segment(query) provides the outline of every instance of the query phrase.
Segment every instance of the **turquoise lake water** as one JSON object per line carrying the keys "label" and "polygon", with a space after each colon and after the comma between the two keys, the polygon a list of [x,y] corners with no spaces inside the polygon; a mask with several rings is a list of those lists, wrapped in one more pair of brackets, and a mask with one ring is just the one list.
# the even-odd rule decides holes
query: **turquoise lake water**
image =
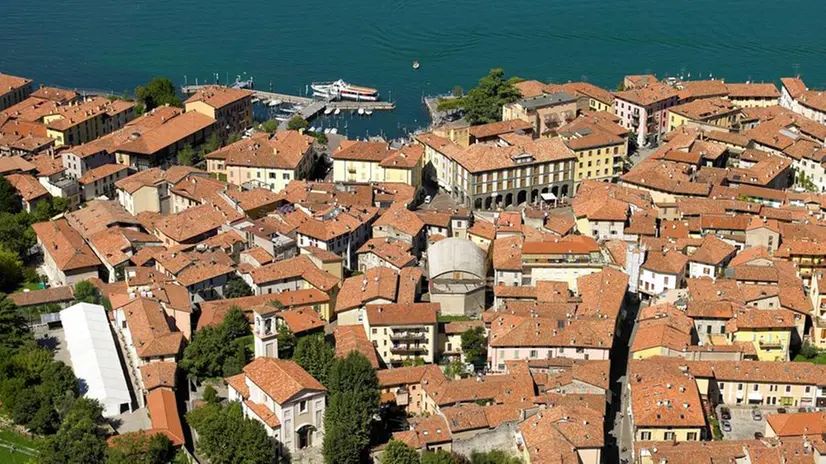
{"label": "turquoise lake water", "polygon": [[[156,75],[168,76],[178,83],[212,80],[215,73],[231,80],[243,72],[254,77],[258,88],[294,93],[303,92],[308,82],[341,78],[356,84],[377,87],[383,97],[397,101],[398,110],[364,119],[350,116],[315,123],[346,128],[351,138],[381,131],[391,136],[429,123],[421,101],[422,95],[449,92],[456,84],[468,89],[491,67],[503,67],[508,74],[549,81],[585,80],[613,89],[624,74],[650,72],[659,75],[721,76],[730,81],[770,81],[799,71],[810,87],[826,87],[826,0],[747,1],[743,0],[612,0],[546,1],[432,0],[306,0],[299,2],[272,1],[160,0],[41,0],[37,2],[0,1],[0,71],[30,77],[41,83],[124,92]],[[422,64],[417,72],[410,67],[414,59]]]}

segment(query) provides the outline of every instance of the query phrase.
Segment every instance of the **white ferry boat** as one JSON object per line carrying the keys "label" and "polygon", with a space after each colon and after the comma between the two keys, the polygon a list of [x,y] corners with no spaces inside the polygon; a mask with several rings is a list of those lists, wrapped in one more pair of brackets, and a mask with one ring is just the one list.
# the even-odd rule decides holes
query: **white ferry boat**
{"label": "white ferry boat", "polygon": [[318,82],[311,84],[311,88],[315,97],[327,99],[340,99],[360,101],[378,101],[378,91],[372,88],[356,86],[350,84],[342,80],[338,80],[333,82]]}

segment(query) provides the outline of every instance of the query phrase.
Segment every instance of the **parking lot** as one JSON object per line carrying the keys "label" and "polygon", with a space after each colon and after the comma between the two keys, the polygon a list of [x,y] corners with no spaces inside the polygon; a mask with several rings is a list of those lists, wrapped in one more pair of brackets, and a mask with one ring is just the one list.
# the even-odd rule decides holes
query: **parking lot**
{"label": "parking lot", "polygon": [[[765,434],[766,424],[766,414],[773,414],[777,413],[777,407],[763,407],[759,408],[762,413],[762,418],[758,421],[752,417],[752,406],[728,406],[732,417],[730,421],[732,430],[728,432],[723,431],[724,438],[728,440],[737,440],[754,439],[755,432],[759,432]],[[720,417],[721,406],[717,406],[717,416],[720,421],[721,431],[723,427],[723,421]]]}

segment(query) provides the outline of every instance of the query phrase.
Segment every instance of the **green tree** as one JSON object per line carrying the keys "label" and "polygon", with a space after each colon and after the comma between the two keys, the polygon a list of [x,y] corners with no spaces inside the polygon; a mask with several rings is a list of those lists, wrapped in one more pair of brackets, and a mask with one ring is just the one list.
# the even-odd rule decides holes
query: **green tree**
{"label": "green tree", "polygon": [[98,289],[90,281],[83,281],[77,283],[74,288],[74,293],[75,301],[93,304],[100,304],[101,300],[101,295]]}
{"label": "green tree", "polygon": [[323,335],[318,334],[299,338],[293,360],[305,369],[311,375],[320,382],[326,385],[328,372],[335,358],[335,351],[333,347],[325,341]]}
{"label": "green tree", "polygon": [[489,74],[480,79],[478,85],[469,91],[467,96],[463,98],[467,121],[473,125],[490,123],[500,121],[501,117],[502,105],[512,103],[521,98],[521,92],[513,85],[517,79],[510,80],[506,79],[504,71],[500,68],[490,69]]}
{"label": "green tree", "polygon": [[20,212],[22,208],[22,199],[18,192],[4,176],[0,176],[0,213],[8,213],[15,214]]}
{"label": "green tree", "polygon": [[299,115],[295,115],[289,120],[288,125],[288,130],[298,130],[305,129],[310,125],[307,121]]}
{"label": "green tree", "polygon": [[262,130],[269,133],[273,133],[276,132],[280,122],[278,120],[274,119],[270,119],[262,123],[259,127]]}
{"label": "green tree", "polygon": [[207,385],[204,389],[202,397],[205,402],[212,403],[218,403],[219,399],[217,391],[212,385]]}
{"label": "green tree", "polygon": [[277,337],[278,357],[281,359],[292,359],[297,342],[296,337],[290,328],[284,323],[279,326],[277,332]]}
{"label": "green tree", "polygon": [[6,349],[13,352],[32,339],[32,335],[28,328],[27,322],[13,302],[0,292],[0,349]]}
{"label": "green tree", "polygon": [[368,452],[373,418],[378,412],[379,404],[379,393],[378,380],[374,369],[363,355],[357,352],[351,352],[346,358],[335,359],[328,373],[328,383],[329,405],[325,413],[325,437],[323,451],[325,462],[329,464],[353,464],[365,461]]}
{"label": "green tree", "polygon": [[487,341],[485,335],[485,331],[483,327],[476,327],[466,330],[461,336],[461,344],[464,357],[469,362],[474,364],[478,368],[485,366],[487,355]]}
{"label": "green tree", "polygon": [[5,292],[9,293],[15,291],[24,280],[23,265],[19,258],[19,256],[16,252],[9,250],[0,244],[0,292]]}
{"label": "green tree", "polygon": [[176,453],[174,446],[167,436],[161,433],[149,434],[138,432],[118,436],[107,450],[105,464],[166,464],[173,460]]}
{"label": "green tree", "polygon": [[249,296],[253,295],[253,292],[249,285],[240,277],[233,277],[227,281],[226,287],[224,293],[224,298],[228,299]]}
{"label": "green tree", "polygon": [[107,446],[104,431],[102,427],[102,408],[96,400],[80,397],[64,419],[56,434],[46,439],[40,455],[40,461],[45,464],[75,464],[98,463],[104,462]]}
{"label": "green tree", "polygon": [[522,460],[518,457],[508,454],[501,450],[493,450],[488,452],[481,452],[475,451],[471,453],[470,460],[471,464],[521,464]]}
{"label": "green tree", "polygon": [[201,149],[201,160],[206,155],[215,151],[221,148],[221,143],[217,131],[213,131],[202,146]]}
{"label": "green tree", "polygon": [[198,451],[213,464],[229,464],[234,463],[257,464],[271,464],[275,459],[275,449],[273,441],[267,435],[263,425],[257,421],[245,418],[238,403],[234,402],[228,405],[206,404],[186,414],[187,421],[198,433]]}
{"label": "green tree", "polygon": [[443,450],[434,451],[427,451],[422,454],[421,459],[421,464],[456,464],[451,454]]}
{"label": "green tree", "polygon": [[388,444],[385,449],[381,460],[382,464],[420,464],[420,460],[419,453],[413,448],[401,441],[393,439]]}
{"label": "green tree", "polygon": [[415,357],[406,359],[402,362],[404,367],[423,366],[425,363],[424,359],[418,356]]}
{"label": "green tree", "polygon": [[30,218],[27,213],[22,212],[17,214],[4,213],[0,213],[0,244],[6,248],[17,253],[21,258],[25,258],[28,254],[29,250],[36,244],[36,236],[30,225]]}
{"label": "green tree", "polygon": [[232,306],[224,317],[221,326],[228,338],[235,339],[249,335],[251,332],[249,321],[242,311],[239,306]]}
{"label": "green tree", "polygon": [[155,77],[145,86],[138,86],[135,91],[135,95],[138,103],[142,106],[144,111],[149,111],[157,107],[167,105],[181,107],[183,102],[178,98],[175,87],[170,79],[161,77]]}
{"label": "green tree", "polygon": [[200,161],[197,156],[195,152],[191,146],[188,144],[178,151],[177,156],[177,160],[179,165],[188,166],[194,166]]}
{"label": "green tree", "polygon": [[462,377],[466,372],[465,365],[461,359],[455,359],[446,366],[444,373],[446,377],[450,379],[454,379],[458,377]]}

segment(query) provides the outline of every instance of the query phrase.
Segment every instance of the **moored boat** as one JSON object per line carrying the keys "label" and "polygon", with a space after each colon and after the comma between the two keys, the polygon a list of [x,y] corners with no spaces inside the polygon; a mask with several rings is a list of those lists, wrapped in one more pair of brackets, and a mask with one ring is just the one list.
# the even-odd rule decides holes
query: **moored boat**
{"label": "moored boat", "polygon": [[312,83],[310,87],[313,91],[313,96],[318,98],[331,99],[342,99],[360,101],[378,101],[378,90],[371,88],[352,85],[342,80],[338,80],[333,82],[320,82]]}

